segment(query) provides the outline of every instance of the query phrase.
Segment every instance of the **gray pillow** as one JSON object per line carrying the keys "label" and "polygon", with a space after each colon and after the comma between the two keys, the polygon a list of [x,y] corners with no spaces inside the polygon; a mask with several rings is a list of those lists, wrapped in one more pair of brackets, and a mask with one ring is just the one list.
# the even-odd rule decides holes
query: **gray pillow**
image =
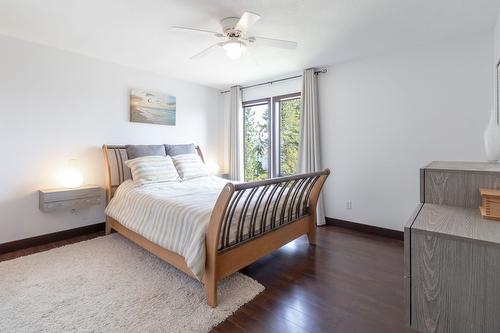
{"label": "gray pillow", "polygon": [[163,145],[127,145],[126,149],[128,158],[129,160],[132,159],[145,156],[166,156],[165,146]]}
{"label": "gray pillow", "polygon": [[174,156],[182,154],[197,154],[197,152],[194,144],[176,144],[174,145],[165,145],[166,151],[168,156]]}

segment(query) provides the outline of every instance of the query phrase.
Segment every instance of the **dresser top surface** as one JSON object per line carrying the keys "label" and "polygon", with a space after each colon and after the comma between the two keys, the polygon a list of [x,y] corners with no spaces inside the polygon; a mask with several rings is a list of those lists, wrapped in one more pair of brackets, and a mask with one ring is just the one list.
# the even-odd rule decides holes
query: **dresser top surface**
{"label": "dresser top surface", "polygon": [[500,163],[478,162],[469,162],[447,161],[434,161],[424,167],[425,169],[432,170],[447,170],[462,171],[485,172],[496,172],[500,173]]}
{"label": "dresser top surface", "polygon": [[437,233],[451,236],[492,243],[500,244],[500,222],[483,219],[478,208],[468,208],[452,206],[431,204],[426,203],[422,207],[417,217],[411,226],[412,230],[418,230]]}

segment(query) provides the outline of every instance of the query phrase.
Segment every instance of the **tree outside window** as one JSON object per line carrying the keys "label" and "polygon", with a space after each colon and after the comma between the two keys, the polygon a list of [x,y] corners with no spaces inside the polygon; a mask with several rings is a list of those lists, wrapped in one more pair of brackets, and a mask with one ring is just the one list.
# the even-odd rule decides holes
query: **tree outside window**
{"label": "tree outside window", "polygon": [[243,104],[244,120],[244,175],[245,181],[255,181],[278,176],[295,174],[297,170],[298,149],[300,125],[300,112],[301,104],[300,93],[287,95],[246,102]]}

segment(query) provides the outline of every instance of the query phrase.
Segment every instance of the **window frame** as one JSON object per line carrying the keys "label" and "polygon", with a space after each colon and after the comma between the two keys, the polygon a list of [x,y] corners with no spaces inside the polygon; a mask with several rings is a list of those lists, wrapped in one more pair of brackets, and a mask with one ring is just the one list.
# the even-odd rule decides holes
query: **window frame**
{"label": "window frame", "polygon": [[281,121],[280,117],[281,115],[281,102],[284,101],[296,99],[301,99],[301,92],[296,92],[272,97],[273,105],[273,116],[275,123],[273,130],[274,141],[272,143],[273,147],[274,167],[275,172],[272,177],[279,177],[283,176],[281,169],[281,162],[280,158],[281,154],[281,127],[280,129]]}
{"label": "window frame", "polygon": [[[267,104],[269,112],[268,123],[269,134],[268,137],[268,178],[272,178],[281,176],[280,156],[281,150],[280,123],[280,115],[281,107],[280,102],[288,100],[302,98],[301,92],[294,92],[296,93],[291,93],[264,98],[246,101],[242,102],[243,116],[243,131],[242,135],[243,141],[243,156],[245,156],[246,144],[245,146],[246,129],[245,125],[246,121],[246,117],[245,108],[253,106],[265,105]],[[243,176],[246,180],[245,166],[243,165],[244,172]],[[243,163],[245,164],[245,161],[243,157]]]}
{"label": "window frame", "polygon": [[[267,142],[268,146],[268,166],[267,175],[269,179],[272,174],[272,168],[271,163],[272,159],[271,155],[272,149],[272,144],[271,137],[273,129],[272,128],[272,98],[263,98],[249,101],[242,102],[243,118],[243,132],[242,136],[243,142],[243,157],[246,155],[246,147],[245,143],[246,133],[246,129],[245,125],[246,121],[246,114],[245,109],[248,107],[266,105],[267,103],[269,115],[268,120],[268,132],[269,130]],[[243,158],[243,179],[246,180],[245,165],[245,159]]]}

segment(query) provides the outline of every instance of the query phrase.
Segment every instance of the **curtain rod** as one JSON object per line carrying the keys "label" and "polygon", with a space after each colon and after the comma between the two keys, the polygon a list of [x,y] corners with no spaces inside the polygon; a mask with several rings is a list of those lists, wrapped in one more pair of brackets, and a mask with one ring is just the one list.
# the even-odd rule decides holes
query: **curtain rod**
{"label": "curtain rod", "polygon": [[[302,77],[302,75],[295,75],[297,76],[293,76],[275,80],[260,83],[241,87],[241,91],[242,90],[259,86],[271,84],[284,81],[295,79]],[[328,70],[325,68],[313,72],[316,75],[323,73],[327,73]],[[220,92],[223,94],[230,92],[230,90],[225,90]]]}

